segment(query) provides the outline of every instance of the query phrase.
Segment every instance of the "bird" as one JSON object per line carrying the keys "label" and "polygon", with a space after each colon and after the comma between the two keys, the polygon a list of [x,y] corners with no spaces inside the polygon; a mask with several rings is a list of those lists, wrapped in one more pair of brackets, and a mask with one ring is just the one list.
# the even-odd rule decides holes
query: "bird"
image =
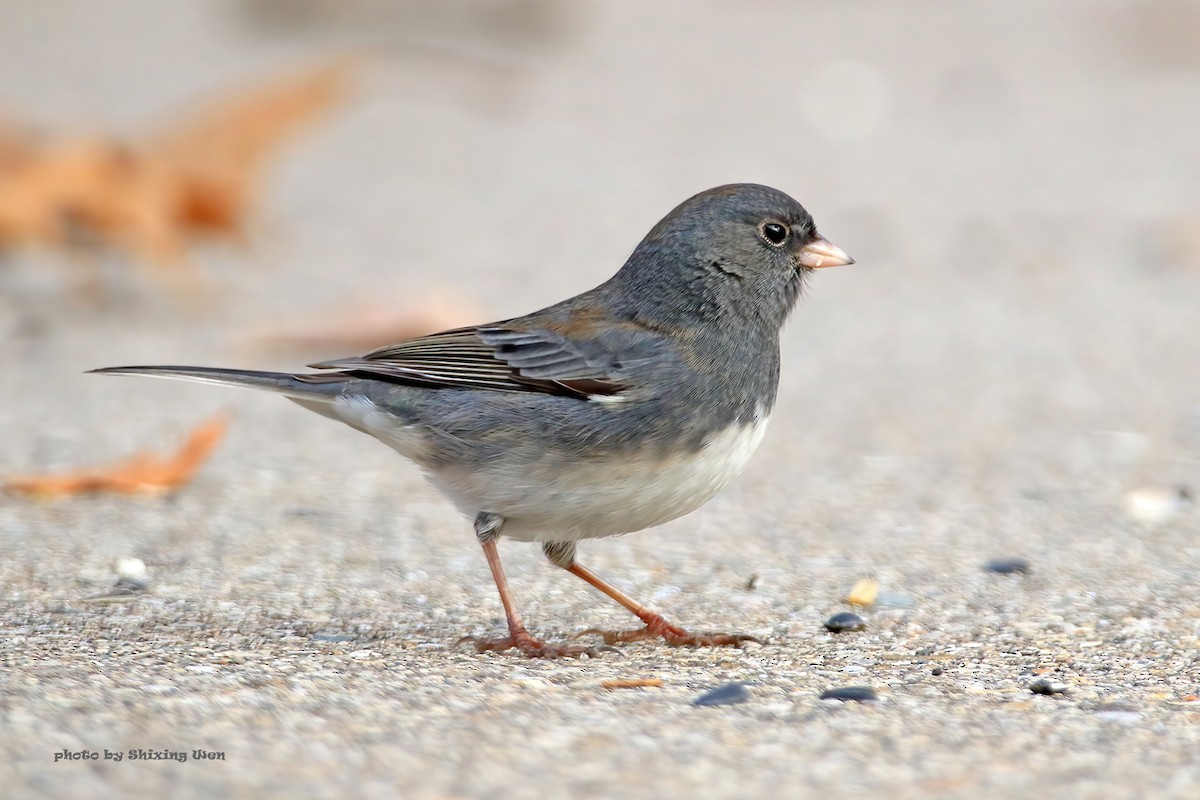
{"label": "bird", "polygon": [[509,588],[497,548],[499,538],[540,543],[549,561],[583,580],[640,618],[643,627],[622,631],[583,631],[602,635],[607,650],[619,643],[658,639],[675,646],[738,646],[755,638],[743,634],[693,633],[668,621],[582,565],[576,558],[579,541],[634,532],[673,520],[698,509],[740,474],[763,438],[776,398],[780,372],[780,332],[815,269],[854,264],[847,253],[819,234],[811,214],[787,193],[760,184],[720,185],[685,200],[653,227],[613,277],[589,291],[524,316],[412,338],[362,355],[307,365],[312,372],[274,372],[187,366],[131,366],[96,369],[95,373],[162,377],[270,391],[378,439],[409,460],[472,522],[504,608],[508,635],[493,638],[463,637],[480,652],[514,649],[533,659],[596,656],[599,648],[568,641],[548,642],[529,633]]}

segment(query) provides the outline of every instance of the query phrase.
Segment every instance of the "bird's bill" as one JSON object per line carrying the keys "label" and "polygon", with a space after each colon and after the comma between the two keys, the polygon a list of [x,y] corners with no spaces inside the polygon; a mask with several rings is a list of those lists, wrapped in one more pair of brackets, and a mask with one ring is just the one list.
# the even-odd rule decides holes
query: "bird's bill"
{"label": "bird's bill", "polygon": [[818,236],[800,249],[797,255],[797,260],[802,266],[815,269],[820,268],[850,265],[856,262],[844,250],[822,237]]}

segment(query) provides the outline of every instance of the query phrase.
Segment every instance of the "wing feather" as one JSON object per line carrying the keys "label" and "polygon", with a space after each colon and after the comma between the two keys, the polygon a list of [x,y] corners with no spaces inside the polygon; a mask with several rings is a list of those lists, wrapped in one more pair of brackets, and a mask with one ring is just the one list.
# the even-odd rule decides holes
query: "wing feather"
{"label": "wing feather", "polygon": [[644,330],[630,353],[619,344],[602,342],[598,338],[574,339],[549,328],[509,328],[502,324],[451,330],[383,347],[359,357],[337,359],[309,365],[314,368],[339,371],[432,387],[544,392],[585,398],[599,394],[614,394],[628,388],[623,362],[643,356],[645,350],[659,343],[643,341],[650,334]]}

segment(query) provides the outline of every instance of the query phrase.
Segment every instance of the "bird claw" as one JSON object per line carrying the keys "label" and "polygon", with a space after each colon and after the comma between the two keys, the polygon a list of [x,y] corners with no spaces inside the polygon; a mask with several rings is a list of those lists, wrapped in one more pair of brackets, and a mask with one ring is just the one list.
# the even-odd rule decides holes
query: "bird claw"
{"label": "bird claw", "polygon": [[587,657],[594,658],[607,651],[615,652],[615,648],[604,646],[597,647],[548,643],[535,639],[527,634],[495,639],[484,639],[474,636],[463,637],[455,643],[456,647],[469,642],[475,647],[477,653],[517,649],[527,657],[549,659]]}
{"label": "bird claw", "polygon": [[613,631],[594,628],[582,631],[571,637],[572,640],[589,635],[601,635],[606,645],[614,645],[620,643],[643,641],[649,639],[661,638],[668,644],[674,646],[701,647],[731,646],[738,647],[745,642],[764,643],[758,637],[742,634],[692,634],[659,618],[648,623],[645,627],[633,630]]}
{"label": "bird claw", "polygon": [[708,647],[726,646],[739,647],[746,642],[752,642],[760,645],[764,644],[763,640],[751,635],[743,634],[690,634],[685,632],[680,636],[670,636],[664,635],[664,639],[673,646]]}

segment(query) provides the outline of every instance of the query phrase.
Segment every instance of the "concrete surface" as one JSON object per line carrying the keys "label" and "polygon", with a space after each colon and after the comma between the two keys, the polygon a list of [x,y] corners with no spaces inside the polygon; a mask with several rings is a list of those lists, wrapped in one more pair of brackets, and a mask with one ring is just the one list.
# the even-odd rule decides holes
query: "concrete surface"
{"label": "concrete surface", "polygon": [[[196,257],[223,292],[207,313],[190,313],[116,259],[104,264],[112,296],[100,307],[70,301],[67,273],[53,256],[10,254],[0,271],[0,475],[105,463],[141,449],[169,449],[193,425],[220,408],[236,417],[227,440],[194,483],[170,498],[91,497],[47,502],[0,495],[0,794],[10,797],[959,797],[1180,798],[1200,796],[1200,515],[1186,504],[1156,524],[1130,518],[1122,497],[1139,486],[1200,486],[1200,15],[1187,2],[841,3],[481,3],[488,15],[453,5],[359,2],[287,22],[280,1],[251,3],[7,3],[0,35],[0,106],[52,128],[139,131],[195,96],[366,43],[386,51],[345,108],[285,155],[270,180],[266,215],[250,252],[210,247]],[[604,280],[657,218],[690,193],[728,181],[764,181],[795,194],[859,265],[819,275],[785,335],[786,370],[772,430],[747,475],[705,509],[657,530],[583,545],[580,560],[683,625],[761,635],[766,645],[700,652],[639,643],[597,659],[544,664],[454,647],[459,636],[500,632],[500,607],[469,527],[390,450],[275,398],[174,384],[82,376],[89,367],[149,361],[289,368],[340,352],[265,354],[246,345],[251,333],[363,297],[413,300],[446,286],[493,319],[528,311]],[[516,597],[534,630],[550,638],[630,623],[618,608],[544,562],[536,547],[502,545]],[[868,630],[834,636],[821,627],[857,580],[877,577],[886,603],[863,612]],[[142,558],[152,586],[130,602],[85,602],[112,587],[118,558]],[[705,690],[732,682],[752,683],[748,702],[709,709],[690,705]],[[819,693],[846,684],[876,687],[879,703],[821,702]],[[1026,557],[1030,573],[1003,577],[980,568],[992,557]],[[135,749],[188,752],[188,762],[102,759]],[[661,678],[661,688],[605,690],[603,680]],[[1039,675],[1067,685],[1064,695],[1036,696],[1027,688]],[[101,752],[101,760],[53,760],[61,750]],[[192,758],[196,748],[225,753],[219,762]]]}

